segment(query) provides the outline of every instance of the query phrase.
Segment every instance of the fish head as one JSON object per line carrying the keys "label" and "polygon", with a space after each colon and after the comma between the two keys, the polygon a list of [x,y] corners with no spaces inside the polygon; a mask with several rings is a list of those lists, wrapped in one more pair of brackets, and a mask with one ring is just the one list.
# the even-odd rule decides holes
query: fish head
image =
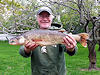
{"label": "fish head", "polygon": [[18,36],[13,38],[12,37],[9,41],[9,44],[12,45],[23,45],[25,42],[25,38],[22,36]]}

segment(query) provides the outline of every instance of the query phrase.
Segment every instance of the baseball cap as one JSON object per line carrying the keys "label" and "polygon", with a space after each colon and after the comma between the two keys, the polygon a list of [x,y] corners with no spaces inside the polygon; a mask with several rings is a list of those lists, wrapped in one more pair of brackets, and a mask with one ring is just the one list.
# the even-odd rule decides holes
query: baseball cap
{"label": "baseball cap", "polygon": [[50,8],[46,7],[42,7],[37,11],[37,15],[38,15],[42,12],[45,11],[49,13],[51,16],[53,14]]}

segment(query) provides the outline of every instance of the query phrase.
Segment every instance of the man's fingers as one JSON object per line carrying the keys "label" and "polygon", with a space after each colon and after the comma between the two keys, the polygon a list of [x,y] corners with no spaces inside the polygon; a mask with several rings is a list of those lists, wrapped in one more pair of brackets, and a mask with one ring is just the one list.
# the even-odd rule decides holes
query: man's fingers
{"label": "man's fingers", "polygon": [[68,34],[67,36],[74,42],[76,42],[76,41],[72,36]]}
{"label": "man's fingers", "polygon": [[67,41],[65,36],[63,39],[64,39],[64,43],[68,46],[70,46],[70,44],[68,40]]}
{"label": "man's fingers", "polygon": [[34,44],[36,43],[31,42],[33,43],[27,42],[25,45],[25,47],[30,49],[31,48],[36,45]]}
{"label": "man's fingers", "polygon": [[72,44],[73,43],[72,39],[67,36],[64,38],[66,38],[65,41],[69,41],[65,43],[67,43],[71,44],[70,43]]}
{"label": "man's fingers", "polygon": [[75,48],[76,44],[76,41],[72,36],[68,35],[67,36],[63,38],[64,42],[65,45],[67,49],[71,49]]}
{"label": "man's fingers", "polygon": [[74,38],[69,35],[67,35],[66,38],[70,44],[73,44],[71,45],[75,46],[77,42],[76,41]]}

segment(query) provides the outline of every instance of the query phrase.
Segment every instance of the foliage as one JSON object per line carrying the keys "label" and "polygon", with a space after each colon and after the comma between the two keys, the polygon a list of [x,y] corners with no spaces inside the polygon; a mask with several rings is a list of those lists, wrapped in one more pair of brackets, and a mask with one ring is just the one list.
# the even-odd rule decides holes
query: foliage
{"label": "foliage", "polygon": [[[2,6],[4,2],[4,6],[7,6],[3,8],[6,8],[2,10],[5,10],[6,9],[8,13],[9,10],[11,14],[8,18],[7,16],[4,22],[2,21],[0,19],[0,23],[1,21],[4,28],[5,27],[7,30],[4,30],[8,33],[13,33],[20,32],[24,32],[24,30],[29,30],[34,28],[35,27],[36,27],[35,23],[36,24],[35,12],[37,11],[33,11],[37,9],[36,7],[35,9],[35,4],[38,4],[33,0],[32,0],[32,4],[30,1],[30,4],[25,5],[22,3],[16,2],[13,0],[11,1],[7,0],[3,0],[2,2]],[[5,12],[2,13],[5,14]],[[7,31],[8,29],[10,31]]]}
{"label": "foliage", "polygon": [[[2,22],[2,25],[5,27],[9,30],[9,33],[24,32],[24,30],[29,30],[34,28],[37,28],[38,27],[38,25],[36,20],[36,12],[38,8],[42,6],[47,6],[50,7],[53,11],[55,17],[54,22],[58,23],[63,24],[63,27],[70,32],[72,32],[72,33],[79,33],[79,32],[84,32],[83,28],[84,29],[84,25],[86,23],[86,19],[89,18],[88,14],[90,14],[91,16],[97,16],[98,14],[95,10],[99,9],[99,6],[97,6],[95,5],[93,0],[75,0],[73,1],[73,0],[54,0],[53,2],[52,0],[48,0],[48,1],[47,0],[40,0],[41,2],[38,2],[37,0],[25,0],[25,1],[27,1],[26,3],[23,2],[24,0],[21,1],[19,2],[14,0],[2,0],[0,2],[1,7],[0,8],[1,11],[0,11],[0,16],[2,17],[0,18],[0,22]],[[83,1],[83,7],[82,4],[80,2],[78,3],[78,1]],[[90,26],[89,28],[91,28],[92,25],[91,25],[91,23],[89,23],[90,24],[89,26]],[[81,12],[81,17],[80,17],[80,12]],[[79,10],[81,10],[79,13]],[[60,15],[60,17],[58,17]],[[0,29],[1,31],[3,31]],[[7,31],[6,29],[5,31]],[[8,12],[8,11],[10,11]],[[2,15],[2,14],[4,14]],[[86,14],[84,15],[84,14]],[[3,16],[3,15],[5,15]],[[2,19],[2,18],[4,18]],[[83,22],[81,23],[81,22]],[[81,11],[82,11],[82,12]]]}

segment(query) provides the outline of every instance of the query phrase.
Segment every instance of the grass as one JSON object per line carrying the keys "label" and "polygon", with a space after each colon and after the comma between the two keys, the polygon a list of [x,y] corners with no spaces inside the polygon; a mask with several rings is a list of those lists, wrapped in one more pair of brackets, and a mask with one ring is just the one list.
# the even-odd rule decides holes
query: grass
{"label": "grass", "polygon": [[31,75],[30,64],[30,58],[28,59],[26,59],[19,55],[19,50],[20,46],[12,46],[10,45],[6,42],[0,42],[0,75]]}
{"label": "grass", "polygon": [[[92,70],[94,71],[82,71],[79,69],[88,69],[89,65],[89,61],[88,56],[89,55],[88,48],[86,48],[82,47],[79,43],[78,45],[78,50],[76,54],[77,55],[72,56],[68,56],[68,54],[65,54],[66,60],[67,74],[68,75],[100,75],[100,71]],[[100,57],[100,53],[98,50],[97,52],[98,48],[98,45],[96,45],[96,51],[97,59],[97,64],[96,64],[99,69],[100,67],[100,59],[99,61]]]}
{"label": "grass", "polygon": [[[19,50],[20,46],[12,46],[10,45],[6,42],[0,42],[0,75],[31,75],[31,70],[30,66],[31,68],[30,62],[30,58],[23,58],[23,57],[19,55]],[[67,75],[100,75],[100,71],[94,71],[96,70],[92,71],[80,71],[80,69],[88,68],[89,64],[88,55],[88,50],[87,48],[83,48],[79,43],[78,46],[78,50],[76,54],[77,55],[71,56],[69,56],[69,55],[65,53],[66,63],[67,71]],[[98,47],[98,45],[96,45],[97,59],[97,67],[99,67],[100,69],[100,59],[99,61],[100,57],[100,52],[97,51]]]}

